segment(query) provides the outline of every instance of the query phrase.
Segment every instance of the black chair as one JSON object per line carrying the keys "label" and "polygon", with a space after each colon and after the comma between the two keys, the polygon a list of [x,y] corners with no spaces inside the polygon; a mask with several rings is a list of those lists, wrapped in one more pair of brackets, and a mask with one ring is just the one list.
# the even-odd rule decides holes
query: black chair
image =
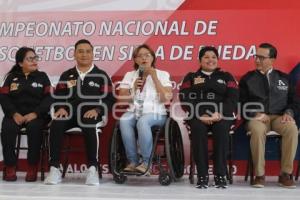
{"label": "black chair", "polygon": [[[70,129],[69,129],[65,132],[64,137],[64,144],[62,150],[62,151],[64,155],[63,169],[62,178],[64,178],[67,170],[67,168],[69,161],[69,154],[72,153],[81,152],[85,152],[85,146],[76,146],[76,147],[72,145],[72,138],[74,138],[78,136],[83,138],[84,136],[84,132],[82,132],[81,128],[77,127],[75,127]],[[99,158],[97,165],[99,178],[101,179],[102,177],[102,169],[100,160]],[[99,137],[100,135],[98,131]]]}
{"label": "black chair", "polygon": [[[40,161],[41,180],[43,181],[45,177],[45,173],[47,164],[45,161],[47,162],[48,150],[48,137],[49,133],[48,131],[48,127],[46,127],[46,128],[42,130],[42,140]],[[21,140],[22,136],[27,136],[26,128],[24,126],[23,129],[22,127],[17,135],[17,140],[15,150],[17,159],[18,157],[19,159],[20,151],[21,150],[28,150],[28,146],[21,146]]]}
{"label": "black chair", "polygon": [[[228,166],[226,174],[226,177],[229,183],[232,184],[233,182],[233,143],[233,138],[235,125],[232,125],[230,130],[229,133],[229,148],[227,160],[228,160]],[[189,178],[190,184],[194,184],[195,167],[195,163],[194,161],[192,147],[191,143],[190,144],[190,169]],[[189,134],[189,138],[191,142],[191,134],[190,128],[186,122],[183,123],[185,124]],[[212,138],[212,132],[208,132],[208,140],[211,140]]]}

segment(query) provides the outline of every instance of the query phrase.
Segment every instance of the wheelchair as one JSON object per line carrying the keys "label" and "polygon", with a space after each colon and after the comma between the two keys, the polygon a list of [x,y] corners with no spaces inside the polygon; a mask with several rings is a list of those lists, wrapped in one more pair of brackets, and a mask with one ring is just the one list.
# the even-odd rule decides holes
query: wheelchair
{"label": "wheelchair", "polygon": [[[177,181],[183,176],[184,172],[184,158],[183,143],[180,128],[177,122],[168,116],[164,127],[152,126],[153,142],[153,147],[152,152],[150,158],[151,163],[145,173],[135,172],[126,172],[122,171],[125,167],[127,163],[126,153],[123,144],[119,127],[119,121],[116,122],[113,131],[110,145],[109,160],[110,172],[112,173],[114,181],[119,184],[122,184],[126,182],[128,176],[141,176],[149,174],[150,169],[149,169],[151,165],[158,165],[159,173],[158,180],[160,184],[165,186],[169,185],[173,181]],[[166,162],[167,166],[163,166]]]}

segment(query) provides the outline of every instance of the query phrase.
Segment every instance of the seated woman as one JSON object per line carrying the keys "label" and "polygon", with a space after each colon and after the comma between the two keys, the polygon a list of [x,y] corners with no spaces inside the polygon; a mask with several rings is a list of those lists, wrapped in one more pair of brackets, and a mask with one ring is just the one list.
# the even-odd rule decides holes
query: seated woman
{"label": "seated woman", "polygon": [[44,128],[50,107],[51,101],[50,89],[51,85],[48,77],[45,72],[38,71],[38,57],[33,48],[23,47],[16,52],[15,59],[16,63],[8,73],[1,89],[1,105],[5,116],[4,117],[2,123],[1,139],[4,159],[4,166],[3,179],[7,181],[17,181],[16,170],[17,158],[15,153],[16,137],[21,128],[26,127],[28,146],[28,151],[27,155],[28,165],[26,177],[26,181],[36,181],[42,138],[42,129]]}
{"label": "seated woman", "polygon": [[[126,152],[129,163],[123,171],[131,171],[129,172],[137,171],[143,173],[145,173],[149,164],[151,153],[153,146],[152,134],[151,127],[155,125],[163,126],[166,120],[167,115],[164,103],[169,102],[172,97],[172,91],[169,73],[155,68],[155,52],[147,45],[143,44],[136,48],[133,54],[134,62],[134,70],[126,73],[120,85],[119,98],[118,97],[119,102],[125,102],[129,103],[129,110],[120,117],[120,128],[122,139]],[[137,130],[139,148],[142,156],[142,160],[140,163],[137,153],[137,146],[135,134],[135,130]]]}
{"label": "seated woman", "polygon": [[208,46],[202,48],[199,53],[199,60],[200,68],[194,73],[188,73],[184,78],[182,85],[181,85],[179,98],[183,104],[182,108],[190,113],[189,117],[187,121],[191,129],[191,137],[193,156],[197,167],[198,181],[196,187],[199,188],[207,188],[209,179],[208,174],[208,131],[211,130],[213,134],[213,157],[215,186],[219,188],[226,188],[227,186],[226,180],[227,162],[227,157],[229,141],[229,133],[234,117],[234,112],[236,111],[238,99],[238,87],[236,82],[230,73],[222,71],[218,67],[218,53],[216,48]]}

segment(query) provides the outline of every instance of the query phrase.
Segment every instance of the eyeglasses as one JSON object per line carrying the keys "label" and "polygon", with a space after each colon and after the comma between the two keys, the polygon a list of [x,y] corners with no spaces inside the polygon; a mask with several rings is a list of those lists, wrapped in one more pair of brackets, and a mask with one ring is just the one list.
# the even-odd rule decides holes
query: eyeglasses
{"label": "eyeglasses", "polygon": [[271,57],[268,57],[260,55],[255,55],[253,56],[255,60],[258,59],[259,59],[260,62],[264,61],[266,59]]}
{"label": "eyeglasses", "polygon": [[26,57],[25,59],[29,62],[38,61],[39,60],[39,56],[34,56],[32,57]]}
{"label": "eyeglasses", "polygon": [[147,54],[139,54],[135,57],[140,58],[149,58],[153,56],[149,53],[145,53]]}

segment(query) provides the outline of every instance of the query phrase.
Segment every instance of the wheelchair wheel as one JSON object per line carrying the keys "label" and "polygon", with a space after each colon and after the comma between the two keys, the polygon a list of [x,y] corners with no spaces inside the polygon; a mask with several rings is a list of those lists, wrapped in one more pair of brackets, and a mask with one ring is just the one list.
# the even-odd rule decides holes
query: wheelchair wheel
{"label": "wheelchair wheel", "polygon": [[121,174],[117,175],[113,175],[113,180],[118,184],[122,184],[126,182],[127,178],[125,175]]}
{"label": "wheelchair wheel", "polygon": [[116,183],[124,183],[126,180],[126,176],[120,174],[120,172],[124,167],[125,169],[126,161],[126,155],[125,151],[121,137],[121,135],[119,127],[119,122],[117,121],[114,127],[110,145],[109,162],[109,166],[110,172],[111,172]]}
{"label": "wheelchair wheel", "polygon": [[172,180],[171,175],[169,173],[163,172],[159,174],[159,182],[161,185],[166,186],[170,185],[170,184]]}
{"label": "wheelchair wheel", "polygon": [[176,121],[170,118],[168,118],[166,122],[165,129],[165,147],[167,159],[170,171],[170,174],[174,181],[175,181],[182,177],[184,173],[184,153],[182,137],[179,125]]}

